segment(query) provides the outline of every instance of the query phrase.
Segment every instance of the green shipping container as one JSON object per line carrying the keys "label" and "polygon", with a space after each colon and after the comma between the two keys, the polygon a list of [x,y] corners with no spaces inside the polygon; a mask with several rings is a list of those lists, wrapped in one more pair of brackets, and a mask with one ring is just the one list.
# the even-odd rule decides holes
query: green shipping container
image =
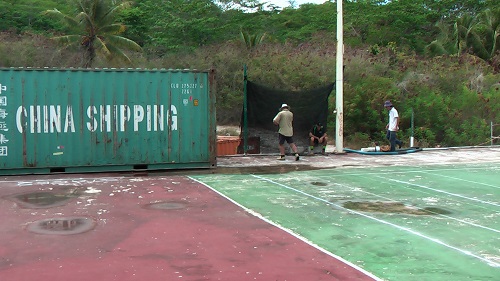
{"label": "green shipping container", "polygon": [[216,166],[215,82],[214,71],[117,69],[48,69],[0,68],[0,174],[20,174],[66,172],[121,171],[134,170],[212,168]]}

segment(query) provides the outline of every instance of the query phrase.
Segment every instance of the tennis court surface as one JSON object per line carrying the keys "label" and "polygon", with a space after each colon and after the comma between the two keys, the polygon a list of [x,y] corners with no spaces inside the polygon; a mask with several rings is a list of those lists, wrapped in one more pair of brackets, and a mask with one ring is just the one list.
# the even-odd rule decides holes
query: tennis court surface
{"label": "tennis court surface", "polygon": [[342,155],[304,157],[298,162],[290,160],[277,163],[274,156],[227,157],[219,159],[218,171],[165,172],[144,175],[124,174],[106,174],[3,177],[0,183],[0,240],[9,242],[0,246],[0,280],[288,280],[500,280],[500,148],[440,150],[388,156]]}

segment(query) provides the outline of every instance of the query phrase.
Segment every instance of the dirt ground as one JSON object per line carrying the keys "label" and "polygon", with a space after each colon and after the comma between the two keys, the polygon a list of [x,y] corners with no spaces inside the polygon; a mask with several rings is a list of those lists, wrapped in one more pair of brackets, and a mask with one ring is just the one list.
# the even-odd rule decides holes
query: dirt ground
{"label": "dirt ground", "polygon": [[[259,137],[260,141],[260,153],[265,154],[274,153],[278,151],[278,135],[276,131],[249,129],[248,137]],[[231,135],[236,136],[240,135],[241,129],[237,126],[217,126],[217,135]],[[293,136],[294,142],[297,146],[301,154],[307,154],[308,150],[308,140],[307,136]],[[289,152],[289,148],[287,145],[286,148]]]}

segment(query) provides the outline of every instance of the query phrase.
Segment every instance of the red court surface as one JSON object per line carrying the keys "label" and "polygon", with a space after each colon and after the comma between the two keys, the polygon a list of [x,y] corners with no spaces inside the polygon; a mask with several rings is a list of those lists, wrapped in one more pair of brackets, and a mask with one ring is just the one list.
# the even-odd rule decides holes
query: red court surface
{"label": "red court surface", "polygon": [[141,177],[106,174],[79,175],[4,177],[0,181],[0,281],[50,280],[55,281],[118,280],[122,281],[133,280],[151,281],[160,280],[281,280],[301,281],[332,280],[372,280],[376,278],[353,267],[286,232],[250,214],[205,186],[184,176],[147,176]]}

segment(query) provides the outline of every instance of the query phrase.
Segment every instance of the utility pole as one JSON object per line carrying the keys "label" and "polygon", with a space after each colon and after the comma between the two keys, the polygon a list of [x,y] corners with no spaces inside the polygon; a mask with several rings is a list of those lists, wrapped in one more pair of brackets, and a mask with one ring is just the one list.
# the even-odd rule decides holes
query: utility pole
{"label": "utility pole", "polygon": [[343,13],[342,0],[337,0],[337,44],[336,67],[336,109],[334,113],[336,113],[336,153],[343,153],[343,54],[344,50],[343,41]]}

